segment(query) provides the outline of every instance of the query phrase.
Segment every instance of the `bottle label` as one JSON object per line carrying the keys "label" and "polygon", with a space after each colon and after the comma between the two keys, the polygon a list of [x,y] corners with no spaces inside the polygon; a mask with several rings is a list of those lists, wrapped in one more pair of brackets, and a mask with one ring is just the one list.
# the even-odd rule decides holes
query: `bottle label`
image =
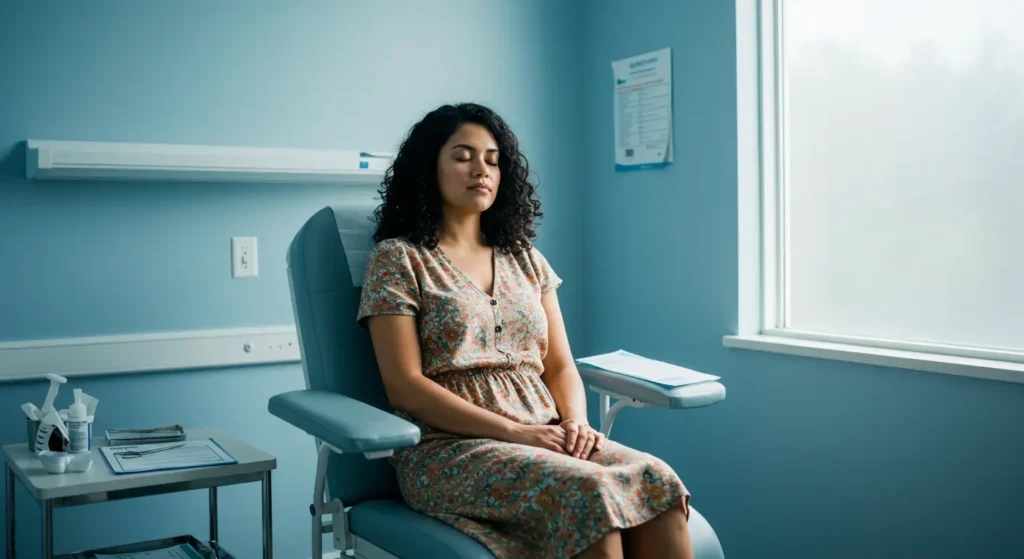
{"label": "bottle label", "polygon": [[69,421],[65,424],[68,430],[70,442],[68,452],[73,453],[78,453],[89,452],[91,449],[91,424],[87,421]]}

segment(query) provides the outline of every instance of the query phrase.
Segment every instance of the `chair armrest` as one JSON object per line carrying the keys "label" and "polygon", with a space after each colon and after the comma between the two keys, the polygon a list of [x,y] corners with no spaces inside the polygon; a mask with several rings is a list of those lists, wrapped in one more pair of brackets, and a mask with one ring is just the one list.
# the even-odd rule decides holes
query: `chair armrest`
{"label": "chair armrest", "polygon": [[275,395],[269,400],[268,409],[272,414],[346,453],[364,453],[384,451],[413,446],[420,441],[420,431],[417,426],[390,413],[338,393],[314,390],[298,390]]}
{"label": "chair armrest", "polygon": [[614,396],[632,398],[652,406],[676,409],[695,408],[709,406],[725,399],[726,391],[725,386],[718,382],[706,382],[676,387],[669,387],[641,379],[578,363],[578,369],[582,378],[591,384],[593,388],[600,392],[609,393]]}

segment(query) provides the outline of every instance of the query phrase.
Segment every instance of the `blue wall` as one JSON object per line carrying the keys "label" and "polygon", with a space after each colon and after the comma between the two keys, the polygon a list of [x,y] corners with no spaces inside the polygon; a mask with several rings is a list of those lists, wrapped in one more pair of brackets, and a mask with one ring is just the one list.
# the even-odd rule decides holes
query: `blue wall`
{"label": "blue wall", "polygon": [[[301,2],[41,3],[0,0],[0,333],[0,341],[152,331],[286,324],[292,321],[284,269],[284,250],[296,229],[314,211],[339,199],[339,187],[290,185],[31,182],[24,180],[24,140],[30,138],[393,150],[411,123],[441,102],[473,100],[491,105],[510,121],[534,167],[546,213],[538,244],[566,280],[562,305],[575,340],[581,320],[581,165],[577,19],[571,3],[446,1],[429,6],[418,2]],[[312,440],[265,412],[269,396],[303,386],[301,368],[291,365],[73,379],[70,383],[101,399],[96,428],[181,423],[190,426],[218,426],[279,458],[274,484],[275,548],[279,558],[309,557],[308,512],[315,462]],[[204,491],[56,511],[56,548],[59,553],[124,542],[120,533],[141,539],[189,533],[207,535]],[[221,517],[221,540],[241,557],[259,556],[259,487],[252,485],[222,489],[221,508],[238,514],[237,520]],[[20,403],[43,399],[46,382],[0,384],[0,443],[21,442],[24,431]],[[230,276],[230,236],[255,234],[259,238],[260,278],[234,281]],[[39,555],[39,508],[18,490],[19,547],[26,558]],[[70,403],[70,385],[59,404]]]}
{"label": "blue wall", "polygon": [[[737,301],[736,126],[734,2],[725,0],[639,1],[630,2],[590,1],[583,20],[585,180],[584,258],[585,346],[574,348],[578,354],[627,349],[723,376],[730,395],[718,406],[689,412],[627,411],[618,419],[613,437],[665,458],[677,469],[694,494],[694,504],[715,525],[729,558],[796,557],[987,558],[1024,556],[1024,385],[1011,384],[722,348],[721,336],[736,332]],[[611,61],[668,46],[674,49],[675,164],[664,170],[614,174]]]}

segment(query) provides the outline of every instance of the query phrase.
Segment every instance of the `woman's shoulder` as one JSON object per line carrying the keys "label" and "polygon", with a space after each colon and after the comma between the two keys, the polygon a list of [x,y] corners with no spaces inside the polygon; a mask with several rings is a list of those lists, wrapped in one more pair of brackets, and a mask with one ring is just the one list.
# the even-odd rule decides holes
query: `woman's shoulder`
{"label": "woman's shoulder", "polygon": [[385,239],[375,242],[372,249],[373,252],[399,252],[407,250],[413,246],[406,238],[399,237]]}
{"label": "woman's shoulder", "polygon": [[419,255],[423,248],[404,237],[395,237],[386,239],[376,242],[371,250],[372,254],[386,255],[407,257],[413,255]]}
{"label": "woman's shoulder", "polygon": [[546,259],[542,252],[533,243],[526,243],[524,247],[516,254],[518,254],[517,258],[522,260],[525,262],[534,263],[546,262]]}
{"label": "woman's shoulder", "polygon": [[417,269],[421,268],[428,262],[429,250],[403,237],[397,237],[382,240],[375,243],[370,251],[369,260],[377,263],[378,266],[387,267],[402,266]]}
{"label": "woman's shoulder", "polygon": [[537,247],[531,243],[517,251],[510,254],[510,258],[514,261],[521,270],[529,275],[538,276],[542,275],[550,267],[545,257]]}

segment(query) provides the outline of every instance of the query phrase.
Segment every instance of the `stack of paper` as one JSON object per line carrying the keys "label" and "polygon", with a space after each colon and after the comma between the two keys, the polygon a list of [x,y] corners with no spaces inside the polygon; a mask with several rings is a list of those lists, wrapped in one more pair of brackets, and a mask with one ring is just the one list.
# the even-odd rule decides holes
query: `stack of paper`
{"label": "stack of paper", "polygon": [[590,357],[576,359],[577,363],[645,380],[669,387],[675,387],[717,381],[721,377],[698,372],[693,370],[633,354],[622,350],[614,352]]}

